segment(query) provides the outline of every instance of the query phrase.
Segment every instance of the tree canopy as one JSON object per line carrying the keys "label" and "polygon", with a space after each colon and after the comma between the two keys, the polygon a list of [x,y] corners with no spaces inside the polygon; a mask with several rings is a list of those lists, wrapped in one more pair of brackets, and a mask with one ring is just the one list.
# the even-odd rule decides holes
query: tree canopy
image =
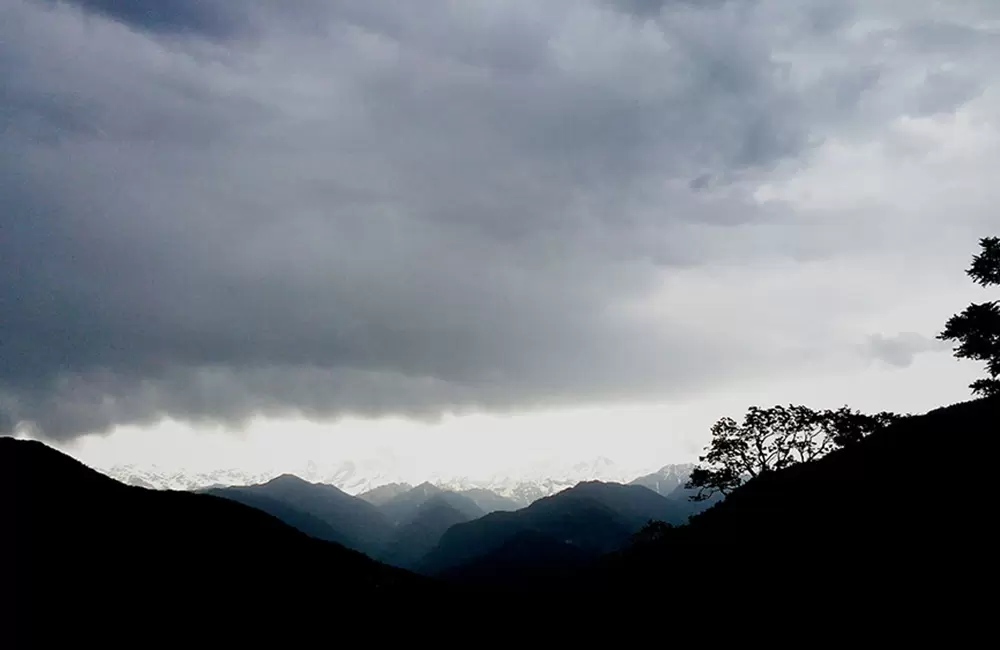
{"label": "tree canopy", "polygon": [[[974,394],[983,396],[1000,395],[1000,300],[970,304],[962,313],[953,316],[947,321],[944,331],[938,335],[939,339],[956,343],[954,353],[956,357],[986,362],[987,377],[975,381],[969,386]],[[1000,285],[1000,238],[988,237],[980,240],[981,252],[973,257],[973,262],[966,272],[976,283],[984,287]]]}
{"label": "tree canopy", "polygon": [[712,440],[704,455],[700,457],[701,464],[692,471],[687,487],[698,490],[692,500],[704,500],[716,493],[728,494],[751,478],[798,463],[820,458],[834,449],[854,443],[904,416],[886,412],[868,415],[844,406],[838,409],[817,411],[801,405],[776,406],[770,408],[750,407],[741,424],[726,416],[712,426]]}

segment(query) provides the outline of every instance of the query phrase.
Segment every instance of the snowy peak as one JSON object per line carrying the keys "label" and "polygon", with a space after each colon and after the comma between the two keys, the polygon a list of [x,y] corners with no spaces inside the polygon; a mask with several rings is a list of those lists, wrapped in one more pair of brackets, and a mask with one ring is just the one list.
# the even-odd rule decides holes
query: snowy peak
{"label": "snowy peak", "polygon": [[657,471],[637,478],[631,481],[630,484],[644,486],[664,496],[668,496],[675,491],[682,488],[687,482],[695,466],[694,464],[670,464],[663,467]]}
{"label": "snowy peak", "polygon": [[608,458],[601,456],[592,460],[566,463],[536,463],[508,473],[482,477],[438,476],[415,486],[400,478],[392,463],[363,462],[347,461],[327,466],[311,461],[296,468],[284,468],[267,471],[248,471],[232,468],[202,472],[169,470],[154,466],[143,467],[120,465],[101,471],[121,482],[153,489],[196,490],[212,487],[246,486],[262,484],[286,475],[311,483],[331,485],[380,507],[410,491],[422,501],[443,491],[466,493],[486,511],[524,507],[541,498],[551,496],[585,481],[596,481],[640,484],[664,495],[685,483],[694,465],[666,465],[656,472],[637,478]]}
{"label": "snowy peak", "polygon": [[131,465],[120,465],[101,471],[109,476],[126,484],[153,489],[191,491],[213,487],[224,487],[242,485],[251,485],[263,483],[275,477],[277,472],[250,472],[237,469],[222,469],[205,472],[184,472],[173,470],[165,470],[154,465],[144,468]]}

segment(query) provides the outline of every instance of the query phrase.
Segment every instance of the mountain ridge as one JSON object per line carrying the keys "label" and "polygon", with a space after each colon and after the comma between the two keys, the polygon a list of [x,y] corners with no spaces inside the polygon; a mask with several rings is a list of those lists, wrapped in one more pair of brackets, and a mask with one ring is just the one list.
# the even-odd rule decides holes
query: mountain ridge
{"label": "mountain ridge", "polygon": [[[310,482],[333,485],[344,492],[367,500],[384,501],[414,487],[411,483],[397,479],[377,468],[364,472],[354,461],[346,461],[332,468],[322,469],[313,461],[298,470],[282,471],[243,470],[236,468],[184,472],[151,466],[121,465],[95,469],[124,483],[157,489],[198,490],[213,487],[240,487],[264,483],[282,474],[290,473]],[[623,470],[605,457],[598,457],[591,461],[575,463],[565,467],[535,468],[530,471],[496,474],[486,477],[441,477],[422,481],[444,490],[465,494],[474,500],[486,511],[522,507],[588,480],[598,480],[625,483],[635,482],[662,471],[664,467],[691,468],[691,464],[662,465],[656,472],[639,475]],[[482,495],[483,491],[492,493],[502,499]]]}

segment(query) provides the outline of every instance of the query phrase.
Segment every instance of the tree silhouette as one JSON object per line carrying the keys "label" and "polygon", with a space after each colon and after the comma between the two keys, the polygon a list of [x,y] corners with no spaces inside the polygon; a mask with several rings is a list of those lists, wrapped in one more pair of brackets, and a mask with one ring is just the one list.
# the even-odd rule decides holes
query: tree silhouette
{"label": "tree silhouette", "polygon": [[[938,339],[957,342],[953,352],[956,357],[986,362],[987,377],[977,380],[970,385],[973,394],[984,396],[1000,395],[1000,327],[1000,301],[989,301],[984,303],[972,304],[961,313],[953,316],[947,321],[944,331],[938,335]],[[976,283],[984,287],[1000,284],[1000,238],[990,237],[980,239],[981,253],[974,256],[972,264],[966,272]]]}
{"label": "tree silhouette", "polygon": [[716,493],[727,495],[751,478],[795,464],[820,458],[836,448],[852,444],[900,419],[904,416],[886,412],[870,415],[855,411],[846,406],[833,410],[816,411],[805,406],[791,405],[786,407],[778,405],[771,408],[750,407],[741,424],[728,417],[719,420],[712,427],[712,440],[705,454],[698,459],[703,463],[693,470],[686,487],[699,490],[691,499],[697,501],[704,500]]}

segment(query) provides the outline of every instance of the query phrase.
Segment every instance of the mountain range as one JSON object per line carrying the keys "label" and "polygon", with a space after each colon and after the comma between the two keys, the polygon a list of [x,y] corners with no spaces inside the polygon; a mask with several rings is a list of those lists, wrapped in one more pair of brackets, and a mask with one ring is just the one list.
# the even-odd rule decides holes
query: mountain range
{"label": "mountain range", "polygon": [[[643,486],[594,481],[584,482],[521,508],[510,500],[483,489],[452,491],[427,482],[416,486],[392,483],[354,497],[332,485],[310,482],[292,475],[283,475],[257,485],[208,488],[202,492],[258,508],[313,537],[337,543],[393,565],[431,575],[460,574],[462,565],[503,552],[508,543],[518,543],[518,556],[530,565],[528,539],[541,550],[554,541],[572,546],[571,553],[580,558],[592,558],[620,547],[645,523],[651,519],[680,523],[699,507],[683,498],[671,497],[665,481],[660,486],[668,495],[661,495]],[[662,474],[677,477],[676,469],[664,469]]]}
{"label": "mountain range", "polygon": [[[496,512],[473,519],[430,489],[408,520],[393,526],[380,507],[331,487],[288,476],[222,497],[211,494],[126,486],[39,442],[0,438],[0,556],[4,561],[8,622],[31,631],[35,642],[45,633],[69,640],[100,620],[105,630],[141,629],[160,635],[182,622],[186,630],[207,625],[233,638],[261,641],[259,627],[270,620],[286,627],[349,626],[371,615],[431,611],[480,617],[541,615],[553,629],[590,629],[616,621],[636,623],[639,603],[674,619],[690,610],[730,618],[753,612],[786,628],[792,614],[809,609],[811,623],[857,621],[861,611],[887,617],[895,610],[912,615],[933,608],[934,620],[986,620],[993,551],[989,454],[966,454],[952,466],[952,490],[912,490],[913,471],[940,466],[944,449],[986,449],[1000,421],[1000,397],[973,401],[910,417],[824,458],[758,476],[686,524],[666,528],[654,538],[626,537],[643,519],[681,517],[677,503],[644,486],[588,481],[513,512]],[[330,512],[322,501],[356,513],[376,513],[400,539],[411,539],[417,530],[448,528],[416,566],[430,577],[390,566],[334,542],[312,537],[296,527],[312,527],[321,535]],[[282,502],[284,521],[262,509]],[[251,494],[260,507],[235,502]],[[949,626],[953,641],[967,628]],[[407,494],[403,489],[382,505]]]}
{"label": "mountain range", "polygon": [[[605,457],[599,457],[591,461],[559,466],[542,465],[525,471],[482,477],[453,476],[432,478],[424,482],[445,490],[462,493],[476,501],[486,511],[516,509],[585,481],[598,481],[642,484],[663,495],[669,494],[672,488],[685,482],[694,464],[669,464],[653,473],[637,478]],[[293,472],[228,468],[205,471],[181,471],[154,466],[118,465],[96,469],[126,484],[156,489],[187,490],[261,484],[283,474],[293,474],[309,482],[332,485],[347,493],[359,496],[375,504],[414,488],[412,484],[394,477],[385,467],[348,461],[323,470],[315,461]]]}
{"label": "mountain range", "polygon": [[[334,542],[391,565],[433,575],[464,580],[474,575],[482,580],[515,579],[541,562],[558,550],[574,566],[621,547],[650,518],[679,523],[711,504],[691,502],[683,487],[694,465],[667,465],[656,472],[633,479],[627,487],[617,482],[592,480],[572,483],[565,473],[558,479],[517,480],[493,478],[488,484],[501,486],[505,495],[462,479],[444,483],[425,482],[415,486],[402,482],[385,483],[353,496],[337,485],[286,474],[260,481],[260,474],[229,471],[186,475],[115,470],[122,481],[147,488],[159,485],[189,486],[207,480],[215,485],[193,490],[229,499],[261,510],[317,539]],[[592,463],[576,464],[569,470],[583,476],[615,473],[614,463],[601,457]],[[244,476],[255,484],[220,486],[219,481],[237,481]],[[506,570],[492,577],[485,568],[504,564]],[[334,476],[350,477],[353,464]],[[313,464],[307,474],[322,475]]]}
{"label": "mountain range", "polygon": [[498,512],[451,527],[442,536],[439,543],[421,562],[420,569],[427,574],[448,576],[463,579],[465,565],[491,563],[491,557],[506,558],[507,569],[503,575],[504,579],[516,579],[519,567],[510,566],[511,544],[517,548],[516,554],[525,562],[524,570],[533,570],[537,563],[529,549],[534,548],[544,557],[552,555],[551,548],[558,547],[575,565],[586,559],[622,548],[643,525],[652,519],[679,524],[686,520],[688,509],[642,486],[591,481],[583,483],[552,496],[543,498],[523,509],[512,512]]}

